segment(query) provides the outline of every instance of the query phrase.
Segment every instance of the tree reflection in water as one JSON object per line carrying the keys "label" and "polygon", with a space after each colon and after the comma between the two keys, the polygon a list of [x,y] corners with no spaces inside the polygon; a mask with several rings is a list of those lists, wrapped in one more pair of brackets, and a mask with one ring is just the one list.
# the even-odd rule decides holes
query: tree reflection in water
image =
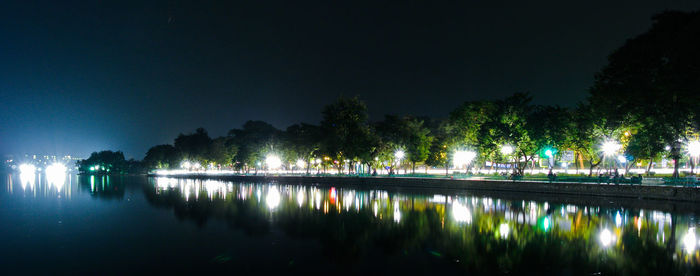
{"label": "tree reflection in water", "polygon": [[178,218],[193,221],[201,226],[210,219],[223,219],[232,227],[253,235],[263,235],[274,229],[281,229],[286,235],[295,238],[320,240],[324,256],[334,263],[355,264],[375,254],[394,256],[422,254],[441,260],[467,272],[503,274],[507,273],[626,274],[697,274],[700,261],[695,230],[697,223],[692,215],[678,216],[652,210],[626,209],[607,209],[594,206],[578,206],[529,201],[510,201],[483,197],[394,193],[380,190],[360,190],[344,188],[269,184],[230,183],[222,181],[151,178],[144,191],[149,202],[156,206],[173,209]]}

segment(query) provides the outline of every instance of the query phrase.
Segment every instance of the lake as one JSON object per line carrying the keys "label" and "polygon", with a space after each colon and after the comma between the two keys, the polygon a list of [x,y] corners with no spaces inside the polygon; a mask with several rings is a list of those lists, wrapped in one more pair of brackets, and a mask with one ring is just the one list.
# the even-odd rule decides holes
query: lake
{"label": "lake", "polygon": [[700,225],[697,210],[674,211],[673,204],[666,211],[614,203],[591,206],[529,196],[487,196],[466,191],[390,190],[325,185],[307,186],[272,183],[238,183],[210,180],[195,180],[138,176],[89,176],[67,175],[50,179],[38,173],[34,175],[6,174],[0,184],[0,275],[51,274],[206,273],[268,274],[277,273],[308,274],[377,274],[381,273],[442,274],[605,274],[700,275],[700,254],[697,230]]}

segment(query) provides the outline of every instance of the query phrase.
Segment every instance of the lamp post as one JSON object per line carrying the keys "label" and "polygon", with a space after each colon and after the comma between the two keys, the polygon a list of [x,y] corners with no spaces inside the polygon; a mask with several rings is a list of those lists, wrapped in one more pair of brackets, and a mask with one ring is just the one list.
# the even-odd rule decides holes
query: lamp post
{"label": "lamp post", "polygon": [[[604,142],[602,146],[602,150],[604,154],[604,158],[606,157],[613,156],[617,154],[621,147],[621,145],[615,141],[609,140],[605,142]],[[615,158],[613,161],[614,162],[616,167],[617,167]]]}
{"label": "lamp post", "polygon": [[394,155],[397,163],[397,170],[399,170],[400,169],[401,161],[405,156],[405,152],[402,150],[397,150]]}

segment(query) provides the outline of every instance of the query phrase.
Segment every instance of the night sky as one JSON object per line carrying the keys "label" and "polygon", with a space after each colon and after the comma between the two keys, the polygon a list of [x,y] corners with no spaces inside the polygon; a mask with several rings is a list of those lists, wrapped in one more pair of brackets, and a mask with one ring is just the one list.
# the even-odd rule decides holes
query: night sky
{"label": "night sky", "polygon": [[358,96],[367,102],[372,120],[380,120],[385,113],[443,117],[465,100],[497,99],[518,92],[531,92],[537,103],[571,106],[585,97],[595,72],[605,64],[607,55],[627,39],[648,29],[651,15],[669,9],[700,10],[700,1],[637,0],[633,1],[463,1],[243,1],[224,4],[213,1],[22,1],[3,1],[0,7],[0,154],[44,153],[87,157],[90,152],[107,149],[124,151],[127,157],[142,158],[149,146],[171,142],[178,134],[203,127],[216,137],[250,119],[264,120],[282,129],[296,122],[319,123],[321,108],[341,95]]}

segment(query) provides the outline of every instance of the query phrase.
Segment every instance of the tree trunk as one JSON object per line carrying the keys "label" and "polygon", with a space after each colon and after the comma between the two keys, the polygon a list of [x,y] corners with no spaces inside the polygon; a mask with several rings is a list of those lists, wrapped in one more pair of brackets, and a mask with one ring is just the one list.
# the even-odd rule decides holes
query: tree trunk
{"label": "tree trunk", "polygon": [[676,156],[673,158],[674,162],[674,169],[672,177],[674,178],[678,178],[679,176],[679,158],[680,157]]}
{"label": "tree trunk", "polygon": [[415,168],[416,162],[413,162],[412,165],[412,174],[415,174]]}
{"label": "tree trunk", "polygon": [[653,159],[651,159],[650,158],[649,163],[646,170],[646,174],[649,175],[650,175],[650,171],[653,164]]}

